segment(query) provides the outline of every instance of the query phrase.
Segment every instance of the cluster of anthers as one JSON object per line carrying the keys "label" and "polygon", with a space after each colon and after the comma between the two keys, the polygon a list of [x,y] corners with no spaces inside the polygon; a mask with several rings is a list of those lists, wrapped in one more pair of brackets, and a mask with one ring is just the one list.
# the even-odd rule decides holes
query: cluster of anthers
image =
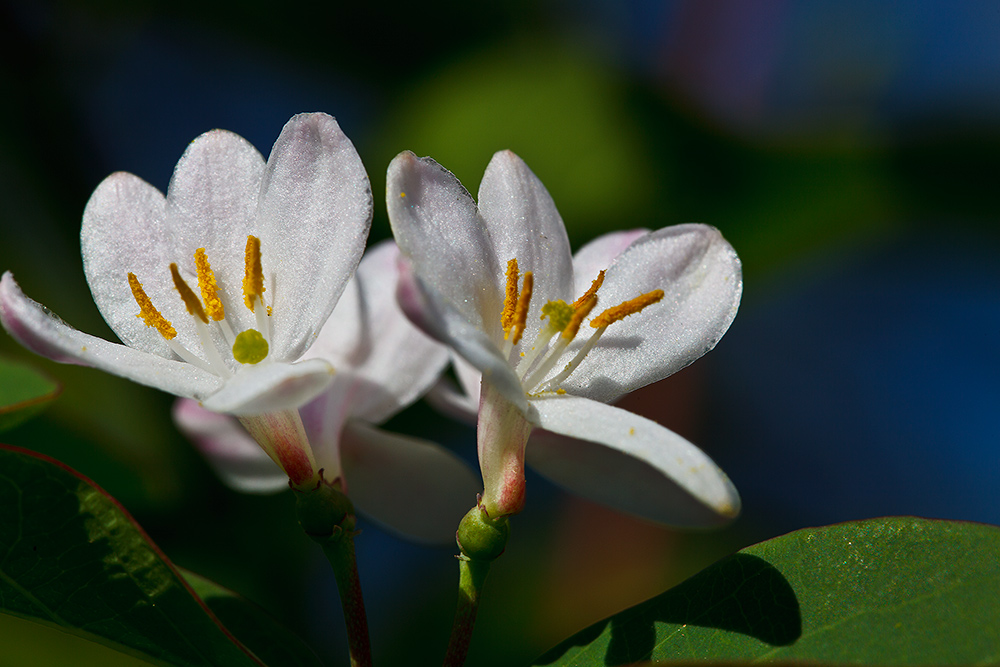
{"label": "cluster of anthers", "polygon": [[[541,307],[541,319],[549,321],[540,330],[529,350],[520,352],[521,358],[515,369],[527,394],[536,395],[550,392],[565,393],[559,386],[571,375],[598,342],[608,326],[661,300],[665,292],[659,289],[646,293],[605,310],[590,320],[589,324],[595,331],[559,373],[546,381],[546,377],[553,370],[577,335],[581,326],[599,302],[597,293],[603,283],[605,273],[602,269],[587,291],[571,305],[562,300],[549,301]],[[533,272],[519,273],[517,258],[508,261],[506,276],[506,289],[501,321],[505,342],[503,352],[508,358],[515,345],[519,344],[525,329],[533,288]],[[558,333],[558,339],[551,343]]]}
{"label": "cluster of anthers", "polygon": [[209,326],[214,323],[230,347],[233,359],[241,364],[256,364],[267,358],[269,350],[271,308],[265,304],[262,263],[259,238],[251,235],[247,239],[245,254],[245,276],[243,280],[244,303],[256,317],[257,329],[248,329],[236,335],[226,318],[225,309],[219,294],[219,288],[204,248],[196,249],[194,257],[201,300],[180,274],[177,263],[170,263],[170,270],[174,285],[192,318],[207,361],[198,357],[176,340],[177,333],[173,326],[152,303],[135,274],[128,272],[128,280],[132,293],[140,309],[139,318],[159,332],[173,351],[184,360],[224,378],[231,377],[233,373],[213,340]]}

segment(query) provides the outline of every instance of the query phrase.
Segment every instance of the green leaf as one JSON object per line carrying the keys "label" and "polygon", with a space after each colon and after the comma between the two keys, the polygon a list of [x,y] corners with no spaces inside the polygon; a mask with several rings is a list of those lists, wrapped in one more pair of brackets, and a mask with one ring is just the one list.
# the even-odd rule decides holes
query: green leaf
{"label": "green leaf", "polygon": [[40,412],[61,392],[61,386],[31,367],[0,357],[0,431],[8,430]]}
{"label": "green leaf", "polygon": [[898,665],[996,664],[1000,657],[1000,528],[980,524],[938,521],[907,517],[893,517],[801,530],[753,546],[719,562],[671,590],[581,631],[540,658],[535,664],[579,667],[630,664],[638,661],[711,660],[802,660],[822,663]]}
{"label": "green leaf", "polygon": [[235,593],[199,575],[180,569],[181,573],[195,592],[208,606],[221,622],[264,662],[273,667],[287,666],[322,667],[323,663],[300,637],[276,621],[261,608]]}
{"label": "green leaf", "polygon": [[207,665],[244,666],[262,663],[234,639],[182,579],[178,572],[122,507],[94,483],[62,464],[20,448],[0,446],[0,611],[64,630],[160,665]]}

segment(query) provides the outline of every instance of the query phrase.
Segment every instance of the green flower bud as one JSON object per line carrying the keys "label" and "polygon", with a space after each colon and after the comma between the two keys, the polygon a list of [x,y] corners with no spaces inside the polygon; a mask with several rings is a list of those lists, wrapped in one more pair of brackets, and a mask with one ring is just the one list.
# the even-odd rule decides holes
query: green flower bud
{"label": "green flower bud", "polygon": [[467,513],[460,523],[456,536],[457,543],[463,555],[472,560],[489,562],[499,557],[504,551],[509,535],[509,523],[506,516],[495,519],[490,519],[484,510],[477,505]]}

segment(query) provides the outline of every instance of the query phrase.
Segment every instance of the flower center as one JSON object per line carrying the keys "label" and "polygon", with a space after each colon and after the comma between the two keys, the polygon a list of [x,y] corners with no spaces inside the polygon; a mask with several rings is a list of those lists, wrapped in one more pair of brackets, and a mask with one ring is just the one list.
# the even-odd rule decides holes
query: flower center
{"label": "flower center", "polygon": [[[549,301],[540,308],[541,319],[549,321],[540,330],[530,348],[520,352],[521,359],[516,369],[526,393],[534,395],[546,392],[562,393],[558,386],[566,380],[594,347],[608,326],[661,300],[665,291],[658,289],[638,296],[605,310],[590,320],[590,325],[595,331],[558,374],[550,379],[545,379],[562,358],[571,342],[575,339],[583,322],[597,305],[598,297],[597,292],[603,284],[605,273],[602,269],[587,291],[571,305],[559,300]],[[508,357],[514,346],[519,345],[525,329],[534,283],[532,272],[519,273],[517,258],[508,261],[504,304],[500,319],[505,341],[504,352]]]}
{"label": "flower center", "polygon": [[[181,275],[176,263],[169,264],[173,283],[194,323],[206,361],[193,353],[176,340],[177,332],[171,323],[155,307],[134,273],[128,273],[129,286],[140,309],[138,316],[146,325],[156,329],[175,353],[184,360],[223,377],[228,377],[232,374],[223,356],[230,357],[241,364],[256,364],[268,358],[271,308],[264,303],[264,289],[259,238],[251,235],[247,240],[245,255],[245,276],[243,280],[243,300],[247,308],[255,315],[257,327],[244,330],[236,335],[226,316],[215,275],[211,268],[204,248],[197,249],[194,254],[200,299]],[[221,351],[213,339],[211,328],[215,328],[229,347]]]}

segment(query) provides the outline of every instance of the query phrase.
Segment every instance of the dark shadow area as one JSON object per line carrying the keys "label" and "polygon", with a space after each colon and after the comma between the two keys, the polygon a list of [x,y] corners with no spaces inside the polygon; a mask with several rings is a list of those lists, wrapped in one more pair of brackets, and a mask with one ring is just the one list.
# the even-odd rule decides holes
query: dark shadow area
{"label": "dark shadow area", "polygon": [[660,595],[594,625],[573,636],[539,658],[535,664],[545,665],[554,663],[574,647],[586,646],[596,641],[607,644],[603,665],[622,665],[650,659],[659,637],[661,642],[664,630],[656,624],[699,626],[747,635],[773,646],[789,645],[801,636],[801,616],[798,601],[790,585],[777,569],[764,560],[747,554],[736,554],[715,564],[679,585]]}

